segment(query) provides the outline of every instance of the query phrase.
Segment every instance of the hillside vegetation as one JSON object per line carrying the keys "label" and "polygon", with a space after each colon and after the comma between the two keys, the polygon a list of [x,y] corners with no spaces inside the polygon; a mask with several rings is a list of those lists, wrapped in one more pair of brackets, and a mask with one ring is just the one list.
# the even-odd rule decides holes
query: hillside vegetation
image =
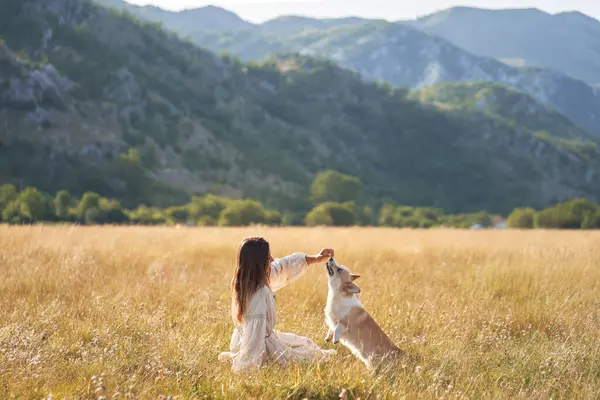
{"label": "hillside vegetation", "polygon": [[[355,19],[321,20],[289,17],[275,20],[243,29],[230,29],[200,30],[190,33],[160,18],[153,20],[163,22],[174,31],[204,47],[215,51],[234,54],[246,61],[263,60],[279,54],[294,52],[330,59],[338,65],[352,70],[369,80],[385,82],[397,87],[421,88],[425,86],[446,82],[490,81],[503,84],[530,94],[547,107],[556,109],[582,128],[600,137],[600,94],[589,84],[577,79],[578,75],[570,76],[553,69],[541,68],[538,64],[515,67],[496,59],[485,57],[486,53],[472,52],[447,40],[444,35],[435,36],[418,29],[421,25],[416,22],[392,22]],[[560,59],[562,64],[578,64],[580,58],[570,53]],[[147,18],[140,8],[134,7],[129,10],[140,18]],[[563,36],[569,37],[564,30],[566,25],[560,25]],[[478,38],[487,36],[483,33],[470,35]],[[588,47],[594,51],[596,44],[592,43]],[[471,32],[479,32],[484,28],[479,27]],[[582,49],[579,54],[590,53]],[[600,69],[596,64],[596,76]]]}
{"label": "hillside vegetation", "polygon": [[88,190],[121,201],[124,206],[182,204],[195,194],[212,194],[259,199],[270,209],[307,211],[308,185],[319,171],[331,169],[357,176],[365,183],[366,201],[378,206],[387,201],[407,205],[439,207],[450,213],[479,211],[506,212],[524,205],[539,207],[576,197],[597,199],[600,191],[598,162],[545,137],[538,137],[515,121],[510,125],[484,113],[445,110],[410,99],[407,91],[364,81],[359,75],[326,61],[298,55],[283,56],[258,64],[244,64],[231,57],[220,57],[149,24],[81,0],[28,0],[20,2],[1,0],[3,11],[0,27],[2,73],[0,77],[2,142],[1,177],[4,182],[33,186],[50,193],[65,188],[78,197]]}
{"label": "hillside vegetation", "polygon": [[537,138],[551,142],[566,150],[577,153],[580,157],[592,160],[597,159],[600,155],[598,148],[598,141],[590,136],[587,132],[577,127],[568,119],[561,114],[544,106],[531,96],[517,90],[498,84],[490,82],[469,82],[467,83],[447,83],[431,86],[412,92],[410,96],[424,103],[429,103],[445,109],[461,110],[465,112],[482,113],[498,120],[507,125],[513,125],[517,123]]}

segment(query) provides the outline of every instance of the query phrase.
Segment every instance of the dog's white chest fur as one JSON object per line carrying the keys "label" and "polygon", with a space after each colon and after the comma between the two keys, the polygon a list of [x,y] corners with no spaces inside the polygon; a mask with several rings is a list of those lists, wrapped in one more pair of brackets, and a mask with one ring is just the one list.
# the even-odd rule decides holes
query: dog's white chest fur
{"label": "dog's white chest fur", "polygon": [[329,293],[325,310],[326,321],[330,329],[335,329],[339,321],[347,318],[352,308],[357,307],[364,308],[356,295],[349,296],[339,293],[335,294]]}

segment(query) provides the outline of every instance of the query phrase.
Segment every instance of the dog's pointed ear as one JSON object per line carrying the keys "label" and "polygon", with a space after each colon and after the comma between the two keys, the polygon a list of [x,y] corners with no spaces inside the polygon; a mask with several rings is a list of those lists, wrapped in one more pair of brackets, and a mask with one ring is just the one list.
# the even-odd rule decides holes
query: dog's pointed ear
{"label": "dog's pointed ear", "polygon": [[352,273],[351,276],[351,281],[355,281],[357,279],[361,277],[361,275],[356,274]]}
{"label": "dog's pointed ear", "polygon": [[347,282],[343,285],[342,290],[348,293],[356,294],[361,292],[360,288],[353,283],[351,282]]}

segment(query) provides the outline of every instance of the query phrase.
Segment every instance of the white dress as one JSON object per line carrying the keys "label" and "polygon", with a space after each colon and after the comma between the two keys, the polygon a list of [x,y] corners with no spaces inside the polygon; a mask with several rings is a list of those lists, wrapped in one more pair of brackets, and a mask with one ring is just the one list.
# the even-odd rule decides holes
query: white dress
{"label": "white dress", "polygon": [[273,293],[291,283],[304,275],[308,268],[304,253],[295,253],[291,255],[274,261],[271,265],[270,289],[266,286],[258,290],[251,298],[244,316],[244,322],[240,323],[236,321],[230,344],[230,351],[221,353],[217,359],[224,361],[232,361],[234,371],[238,372],[249,368],[258,367],[269,361],[274,361],[284,365],[291,361],[319,361],[335,354],[335,350],[326,350],[322,349],[310,339],[290,333],[280,332],[274,329],[277,319],[274,295]]}

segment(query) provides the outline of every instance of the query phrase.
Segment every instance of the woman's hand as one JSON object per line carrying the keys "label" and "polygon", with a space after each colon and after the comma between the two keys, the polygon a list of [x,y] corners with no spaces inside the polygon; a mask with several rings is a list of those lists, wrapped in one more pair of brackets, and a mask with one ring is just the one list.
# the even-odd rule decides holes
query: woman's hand
{"label": "woman's hand", "polygon": [[334,256],[334,250],[332,249],[326,248],[322,250],[316,255],[312,256],[308,255],[306,256],[306,260],[309,265],[311,264],[323,262]]}

